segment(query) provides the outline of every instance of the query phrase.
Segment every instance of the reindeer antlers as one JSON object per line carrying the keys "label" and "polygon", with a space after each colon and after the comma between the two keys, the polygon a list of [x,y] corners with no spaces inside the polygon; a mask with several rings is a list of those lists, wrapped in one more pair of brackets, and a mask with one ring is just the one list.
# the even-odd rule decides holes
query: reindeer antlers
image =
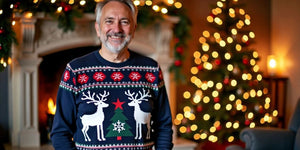
{"label": "reindeer antlers", "polygon": [[[149,97],[151,97],[149,89],[146,94],[145,88],[144,90],[143,88],[143,94],[140,90],[139,93],[139,94],[137,94],[134,92],[131,93],[130,90],[126,91],[125,92],[126,95],[130,97],[127,98],[130,100],[142,101],[141,100],[149,101],[148,100],[144,98]],[[137,98],[138,96],[140,93],[140,98]]]}
{"label": "reindeer antlers", "polygon": [[[98,100],[97,100],[94,98],[95,94],[94,92],[91,96],[90,90],[89,92],[88,90],[87,95],[83,92],[83,98],[82,96],[81,100],[92,100],[86,103],[93,103],[91,102],[95,103],[101,101],[106,101],[107,99],[106,97],[111,93],[104,91],[104,92],[103,94],[99,93],[99,95],[96,95],[96,96]],[[99,96],[100,94],[101,98]]]}
{"label": "reindeer antlers", "polygon": [[97,97],[99,100],[104,101],[106,101],[108,99],[106,98],[109,94],[110,96],[110,93],[105,91],[103,92],[105,93],[101,94],[99,92],[99,94],[101,97],[101,99],[99,99],[99,98],[98,94]]}
{"label": "reindeer antlers", "polygon": [[89,95],[86,95],[83,91],[83,98],[80,99],[85,100],[90,100],[95,101],[94,97],[95,93],[92,94],[92,97],[89,90],[87,93]]}

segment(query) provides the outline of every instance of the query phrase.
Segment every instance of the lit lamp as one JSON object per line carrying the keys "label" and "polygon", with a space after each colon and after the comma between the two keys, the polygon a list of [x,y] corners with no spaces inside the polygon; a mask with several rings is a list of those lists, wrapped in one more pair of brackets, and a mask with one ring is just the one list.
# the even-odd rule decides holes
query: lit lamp
{"label": "lit lamp", "polygon": [[267,65],[268,69],[268,72],[269,76],[275,76],[277,72],[277,60],[275,56],[273,55],[269,55],[267,59],[268,63],[268,67]]}

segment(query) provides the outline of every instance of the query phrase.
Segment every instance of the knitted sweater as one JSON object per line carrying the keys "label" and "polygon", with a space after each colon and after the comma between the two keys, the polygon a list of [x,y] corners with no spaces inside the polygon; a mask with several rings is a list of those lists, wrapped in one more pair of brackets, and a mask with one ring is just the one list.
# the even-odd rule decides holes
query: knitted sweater
{"label": "knitted sweater", "polygon": [[168,150],[172,149],[172,119],[167,95],[163,80],[162,73],[158,64],[150,58],[142,56],[134,52],[130,51],[130,58],[124,62],[120,63],[112,63],[102,58],[97,50],[84,56],[75,59],[68,63],[62,77],[57,96],[57,107],[52,129],[51,136],[53,145],[56,150],[67,150],[72,149],[87,150],[110,149],[117,149],[144,150],[151,149],[154,145],[156,150]]}

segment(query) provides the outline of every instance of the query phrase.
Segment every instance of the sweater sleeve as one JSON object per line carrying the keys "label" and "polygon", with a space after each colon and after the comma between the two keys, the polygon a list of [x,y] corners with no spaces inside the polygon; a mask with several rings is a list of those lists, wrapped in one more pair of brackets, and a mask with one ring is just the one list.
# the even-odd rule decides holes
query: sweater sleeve
{"label": "sweater sleeve", "polygon": [[75,95],[73,91],[74,89],[74,81],[73,83],[74,76],[71,72],[70,69],[66,69],[63,75],[58,91],[56,103],[56,112],[54,118],[51,134],[51,138],[53,146],[56,150],[76,150],[75,145],[72,139],[73,138],[73,134],[76,128],[76,123],[75,119],[76,113],[75,99]]}
{"label": "sweater sleeve", "polygon": [[[157,112],[156,117],[156,135],[157,137],[155,143],[155,149],[158,150],[171,150],[173,146],[172,139],[173,132],[172,129],[172,117],[170,108],[169,101],[166,90],[165,86],[164,85],[160,87],[158,93],[156,109]],[[161,79],[160,83],[163,83],[163,78],[161,77],[162,81]]]}

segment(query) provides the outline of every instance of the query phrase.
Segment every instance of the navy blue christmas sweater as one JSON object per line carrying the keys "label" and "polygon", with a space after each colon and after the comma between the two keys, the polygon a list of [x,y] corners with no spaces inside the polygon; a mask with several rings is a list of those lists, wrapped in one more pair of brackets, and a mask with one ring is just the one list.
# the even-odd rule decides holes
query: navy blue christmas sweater
{"label": "navy blue christmas sweater", "polygon": [[56,103],[57,107],[51,134],[52,144],[56,150],[67,150],[71,149],[86,150],[118,149],[135,150],[145,150],[154,148],[157,150],[168,150],[172,149],[172,119],[168,100],[161,70],[157,62],[149,58],[130,51],[130,58],[124,62],[120,63],[112,63],[103,59],[97,50],[84,56],[75,59],[68,63],[62,77],[58,91]]}

